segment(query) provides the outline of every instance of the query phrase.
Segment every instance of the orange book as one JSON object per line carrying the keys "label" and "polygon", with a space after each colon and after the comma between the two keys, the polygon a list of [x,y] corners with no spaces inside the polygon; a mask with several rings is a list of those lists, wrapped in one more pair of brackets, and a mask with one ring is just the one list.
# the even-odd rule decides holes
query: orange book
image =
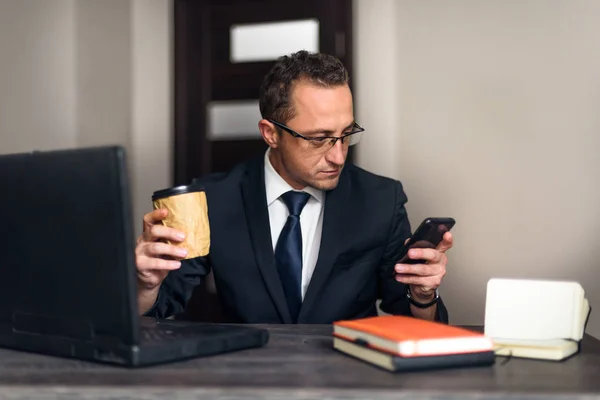
{"label": "orange book", "polygon": [[463,354],[493,351],[493,341],[482,333],[459,327],[407,316],[378,316],[355,320],[339,321],[333,323],[333,333],[334,337],[358,344],[365,347],[403,357],[435,356],[457,354]]}

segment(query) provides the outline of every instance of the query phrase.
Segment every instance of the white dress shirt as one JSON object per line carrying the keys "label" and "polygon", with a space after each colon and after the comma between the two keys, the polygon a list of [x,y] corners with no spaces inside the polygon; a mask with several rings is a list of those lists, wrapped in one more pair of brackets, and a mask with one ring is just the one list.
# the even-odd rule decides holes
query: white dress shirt
{"label": "white dress shirt", "polygon": [[[321,239],[323,215],[325,196],[325,192],[306,186],[302,191],[311,195],[300,215],[300,223],[302,235],[302,260],[303,264],[301,290],[303,300],[317,262]],[[266,152],[264,162],[266,195],[272,240],[273,250],[275,249],[279,236],[286,222],[289,212],[288,208],[280,196],[293,189],[275,170],[270,161],[268,148]]]}

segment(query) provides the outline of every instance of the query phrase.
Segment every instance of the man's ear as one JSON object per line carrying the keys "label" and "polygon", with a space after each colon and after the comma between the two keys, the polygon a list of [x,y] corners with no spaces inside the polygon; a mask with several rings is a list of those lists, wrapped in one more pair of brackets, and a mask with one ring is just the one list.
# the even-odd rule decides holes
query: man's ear
{"label": "man's ear", "polygon": [[279,135],[274,125],[270,122],[265,119],[261,119],[258,124],[259,130],[265,142],[272,148],[277,148],[279,144]]}

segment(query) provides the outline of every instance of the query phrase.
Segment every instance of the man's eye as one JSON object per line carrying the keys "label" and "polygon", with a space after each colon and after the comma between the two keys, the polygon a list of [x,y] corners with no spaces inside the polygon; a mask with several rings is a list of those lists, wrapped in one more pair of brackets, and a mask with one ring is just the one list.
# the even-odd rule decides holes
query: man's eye
{"label": "man's eye", "polygon": [[325,137],[318,137],[320,138],[316,138],[309,140],[311,146],[315,147],[316,148],[320,148],[324,146],[329,138]]}

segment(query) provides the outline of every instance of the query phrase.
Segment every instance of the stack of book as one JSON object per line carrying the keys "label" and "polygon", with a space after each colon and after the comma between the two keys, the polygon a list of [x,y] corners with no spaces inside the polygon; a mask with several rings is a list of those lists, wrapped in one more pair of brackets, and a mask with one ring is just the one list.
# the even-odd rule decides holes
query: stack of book
{"label": "stack of book", "polygon": [[334,322],[333,327],[333,345],[336,350],[353,357],[390,371],[412,371],[443,368],[492,365],[494,361],[494,345],[491,339],[479,332],[451,325],[405,316],[379,316],[368,318]]}

